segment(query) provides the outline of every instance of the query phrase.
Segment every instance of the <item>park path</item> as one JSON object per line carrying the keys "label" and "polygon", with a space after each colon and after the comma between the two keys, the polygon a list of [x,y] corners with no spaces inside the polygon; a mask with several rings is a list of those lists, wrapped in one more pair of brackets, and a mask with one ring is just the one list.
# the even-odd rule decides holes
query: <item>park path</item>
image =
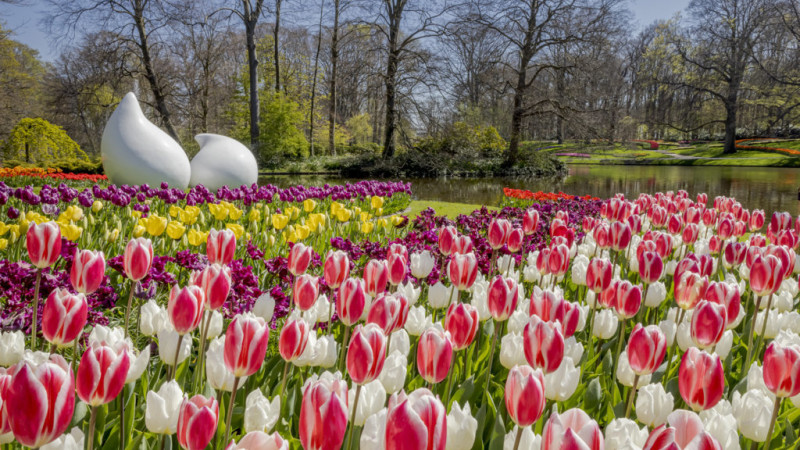
{"label": "park path", "polygon": [[[653,150],[659,153],[676,159],[683,160],[745,160],[752,159],[754,158],[742,157],[704,157],[687,155],[683,155],[666,151],[667,150]],[[758,158],[775,159],[784,158],[784,156],[777,155],[773,156],[764,156]]]}

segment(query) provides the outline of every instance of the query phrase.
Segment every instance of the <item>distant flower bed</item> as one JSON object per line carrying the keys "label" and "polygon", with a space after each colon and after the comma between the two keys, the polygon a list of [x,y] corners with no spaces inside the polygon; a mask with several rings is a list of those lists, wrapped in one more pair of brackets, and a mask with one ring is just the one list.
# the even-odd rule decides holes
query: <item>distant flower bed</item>
{"label": "distant flower bed", "polygon": [[633,142],[647,143],[650,145],[650,149],[653,150],[658,150],[659,148],[659,144],[657,141],[651,140],[633,140]]}
{"label": "distant flower bed", "polygon": [[763,141],[763,139],[740,139],[735,142],[736,149],[747,150],[756,150],[772,152],[777,152],[796,156],[800,155],[800,151],[793,149],[774,147],[770,147],[758,145],[739,145],[743,142],[754,141]]}
{"label": "distant flower bed", "polygon": [[589,158],[592,156],[591,155],[584,153],[555,153],[555,156],[579,157],[582,158]]}
{"label": "distant flower bed", "polygon": [[534,192],[527,190],[503,188],[504,198],[500,206],[522,207],[532,203],[551,202],[556,202],[562,200],[598,200],[598,198],[589,195],[583,196],[577,196],[560,192],[556,193],[552,192],[544,192],[542,191]]}
{"label": "distant flower bed", "polygon": [[108,179],[107,176],[99,174],[85,174],[65,173],[56,168],[45,168],[31,167],[29,168],[19,166],[11,168],[0,168],[0,178],[9,178],[26,177],[43,178],[76,181],[90,181],[95,183],[99,181],[104,181]]}

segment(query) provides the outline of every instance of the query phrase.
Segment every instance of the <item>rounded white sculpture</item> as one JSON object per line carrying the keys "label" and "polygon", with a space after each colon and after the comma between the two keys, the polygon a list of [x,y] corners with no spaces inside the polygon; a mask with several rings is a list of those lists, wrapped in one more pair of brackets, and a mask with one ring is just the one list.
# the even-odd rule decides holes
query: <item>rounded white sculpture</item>
{"label": "rounded white sculpture", "polygon": [[234,188],[244,185],[250,185],[257,182],[258,174],[257,162],[251,151],[237,140],[225,136],[214,134],[199,134],[194,137],[200,146],[200,150],[191,161],[191,186],[196,186],[201,184],[210,190],[215,190],[223,186]]}
{"label": "rounded white sculpture", "polygon": [[104,130],[101,143],[101,151],[104,170],[110,181],[115,184],[140,185],[146,183],[156,187],[162,182],[167,182],[171,188],[185,189],[189,183],[191,175],[191,166],[189,160],[181,146],[170,136],[145,117],[134,94],[127,93],[109,119]]}

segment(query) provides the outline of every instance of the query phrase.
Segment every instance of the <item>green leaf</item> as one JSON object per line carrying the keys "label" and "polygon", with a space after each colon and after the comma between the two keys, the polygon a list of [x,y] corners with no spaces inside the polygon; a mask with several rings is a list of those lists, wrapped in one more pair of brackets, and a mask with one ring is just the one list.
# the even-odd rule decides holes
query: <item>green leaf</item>
{"label": "green leaf", "polygon": [[589,411],[593,411],[599,408],[600,404],[603,399],[603,393],[601,385],[598,377],[594,377],[589,383],[585,393],[584,400],[584,410]]}

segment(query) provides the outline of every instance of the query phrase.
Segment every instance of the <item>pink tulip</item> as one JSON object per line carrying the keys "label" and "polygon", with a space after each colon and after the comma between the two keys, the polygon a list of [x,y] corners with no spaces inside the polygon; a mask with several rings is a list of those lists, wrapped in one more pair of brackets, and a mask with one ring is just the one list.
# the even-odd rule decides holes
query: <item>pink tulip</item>
{"label": "pink tulip", "polygon": [[0,436],[11,432],[10,414],[8,410],[8,399],[11,394],[9,391],[13,374],[13,370],[8,370],[4,368],[0,367]]}
{"label": "pink tulip", "polygon": [[693,341],[699,348],[704,349],[715,346],[720,340],[726,328],[727,320],[727,313],[725,306],[705,300],[701,300],[696,306],[692,318],[690,330]]}
{"label": "pink tulip", "polygon": [[708,195],[705,193],[701,193],[697,195],[697,203],[704,205],[707,204],[708,200]]}
{"label": "pink tulip", "polygon": [[679,391],[686,404],[696,411],[706,410],[716,405],[722,397],[725,382],[723,366],[719,356],[710,354],[695,347],[690,347],[683,357],[679,371]]}
{"label": "pink tulip", "polygon": [[348,417],[348,390],[347,383],[337,376],[331,377],[321,377],[315,381],[310,382],[304,389],[299,420],[299,437],[304,450],[337,450],[341,448],[347,427]]}
{"label": "pink tulip", "polygon": [[90,294],[97,290],[105,277],[105,261],[103,253],[89,250],[77,250],[74,257],[70,272],[70,281],[74,289],[80,293],[85,294]]}
{"label": "pink tulip", "polygon": [[402,391],[391,396],[388,403],[385,436],[385,450],[444,450],[446,446],[447,430],[447,412],[442,402],[427,389],[420,388],[407,395]]}
{"label": "pink tulip", "polygon": [[503,247],[506,243],[512,227],[511,223],[505,219],[492,219],[488,228],[487,239],[490,246],[493,250],[497,250]]}
{"label": "pink tulip", "polygon": [[610,285],[613,274],[613,266],[611,262],[605,259],[597,258],[592,258],[587,269],[586,280],[587,288],[597,294],[601,292]]}
{"label": "pink tulip", "polygon": [[796,254],[792,248],[784,245],[773,245],[764,246],[763,253],[764,256],[771,255],[777,257],[781,263],[781,275],[779,278],[782,280],[791,274],[795,264]]}
{"label": "pink tulip", "polygon": [[691,223],[686,225],[682,232],[681,236],[684,243],[689,244],[694,244],[699,236],[699,227],[695,224]]}
{"label": "pink tulip", "polygon": [[525,358],[532,367],[541,369],[546,373],[551,373],[558,369],[562,361],[564,354],[564,339],[559,325],[555,323],[546,322],[538,318],[538,316],[532,316],[523,331],[523,343]]}
{"label": "pink tulip", "polygon": [[477,259],[474,253],[469,252],[465,254],[461,253],[454,254],[451,258],[448,267],[448,271],[449,277],[453,285],[460,291],[469,289],[474,283],[477,277],[478,271]]}
{"label": "pink tulip", "polygon": [[[703,277],[696,273],[688,271],[684,271],[676,280],[675,289],[675,299],[678,306],[684,309],[692,309],[705,295],[709,283],[707,277]],[[676,274],[677,277],[677,269]]]}
{"label": "pink tulip", "polygon": [[228,265],[233,260],[236,248],[236,237],[232,230],[226,229],[218,231],[212,228],[207,238],[207,255],[210,264],[218,263],[224,265]]}
{"label": "pink tulip", "polygon": [[54,222],[51,221],[40,224],[33,222],[30,224],[26,234],[26,246],[29,258],[34,266],[40,269],[52,266],[60,255],[62,245],[60,227]]}
{"label": "pink tulip", "polygon": [[445,330],[450,333],[452,343],[455,352],[469,347],[473,341],[477,333],[480,323],[477,309],[468,303],[452,303],[447,310],[444,325]]}
{"label": "pink tulip", "polygon": [[535,315],[547,322],[559,322],[561,326],[564,337],[570,337],[575,333],[580,317],[580,311],[578,306],[564,300],[563,297],[547,290],[541,290],[536,287],[531,297],[530,304],[529,315]]}
{"label": "pink tulip", "polygon": [[180,289],[176,283],[170,292],[168,304],[168,313],[172,324],[178,334],[183,335],[190,333],[199,326],[205,311],[205,295],[199,286],[188,286]]}
{"label": "pink tulip", "polygon": [[452,252],[453,255],[460,254],[465,254],[472,253],[474,249],[474,245],[470,237],[461,235],[463,236],[458,236],[453,245]]}
{"label": "pink tulip", "polygon": [[323,270],[325,282],[331,288],[338,288],[349,275],[350,269],[350,263],[348,255],[340,250],[334,251],[330,250],[326,257]]}
{"label": "pink tulip", "polygon": [[694,224],[696,225],[700,223],[702,216],[702,209],[694,207],[688,207],[684,213],[684,220],[687,224],[687,226],[690,224]]}
{"label": "pink tulip", "polygon": [[548,268],[550,273],[556,276],[561,276],[568,272],[570,260],[570,251],[568,246],[564,244],[560,244],[556,245],[551,245],[548,261]]}
{"label": "pink tulip", "polygon": [[346,361],[348,373],[355,384],[364,384],[375,380],[380,374],[383,369],[386,357],[386,336],[380,327],[375,324],[368,324],[364,326],[357,325],[347,348],[347,359]]}
{"label": "pink tulip", "polygon": [[399,254],[389,254],[387,256],[388,280],[392,285],[398,285],[402,283],[406,276],[408,269],[408,259]]}
{"label": "pink tulip", "polygon": [[747,252],[747,246],[745,243],[737,242],[731,242],[726,245],[723,254],[723,262],[727,268],[737,267],[743,263]]}
{"label": "pink tulip", "polygon": [[300,243],[295,243],[290,250],[288,258],[288,269],[290,273],[296,277],[305,273],[307,270],[313,255],[313,248]]}
{"label": "pink tulip", "polygon": [[597,246],[601,249],[605,249],[610,248],[611,244],[610,237],[610,232],[609,225],[604,222],[600,222],[596,224],[594,229],[592,233],[595,240]]}
{"label": "pink tulip", "polygon": [[126,245],[123,257],[123,266],[125,274],[128,278],[134,281],[139,281],[148,275],[153,259],[153,251],[152,242],[148,239],[140,237],[131,239]]}
{"label": "pink tulip", "polygon": [[438,245],[440,252],[444,255],[450,255],[453,250],[453,246],[455,242],[458,237],[458,232],[454,226],[445,226],[440,229],[439,234],[438,241]]}
{"label": "pink tulip", "polygon": [[77,370],[77,393],[80,399],[89,406],[99,406],[109,403],[119,395],[124,386],[130,366],[130,358],[126,344],[122,343],[114,348],[107,345],[95,343],[84,352]]}
{"label": "pink tulip", "polygon": [[358,322],[363,314],[366,303],[366,295],[363,280],[352,278],[348,278],[339,286],[338,299],[336,306],[336,310],[340,321],[346,325],[350,326]]}
{"label": "pink tulip", "polygon": [[295,278],[292,293],[293,303],[302,311],[306,311],[313,307],[317,299],[319,292],[318,278],[309,274],[303,274]]}
{"label": "pink tulip", "polygon": [[697,414],[684,410],[677,410],[668,415],[669,426],[664,424],[654,429],[650,434],[642,450],[723,450],[716,439],[704,430],[704,425]]}
{"label": "pink tulip", "polygon": [[792,217],[790,213],[786,212],[774,212],[771,218],[771,221],[769,227],[773,233],[776,233],[783,230],[790,228],[792,223]]}
{"label": "pink tulip", "polygon": [[523,218],[523,230],[525,235],[530,235],[534,233],[538,230],[540,218],[539,212],[534,209],[529,209],[524,212]]}
{"label": "pink tulip", "polygon": [[284,360],[290,362],[295,360],[301,356],[305,350],[307,346],[309,338],[310,328],[309,324],[305,321],[300,319],[293,319],[286,322],[281,330],[279,337],[279,353]]}
{"label": "pink tulip", "polygon": [[408,249],[404,244],[400,243],[393,243],[388,246],[386,257],[388,259],[390,255],[396,255],[402,257],[406,262],[410,261]]}
{"label": "pink tulip", "polygon": [[782,398],[787,397],[792,397],[800,394],[800,348],[796,345],[783,346],[777,342],[772,342],[767,348],[765,352],[763,364],[763,376],[764,382],[767,388],[778,397]]}
{"label": "pink tulip", "polygon": [[372,304],[367,319],[367,323],[375,323],[383,330],[385,335],[388,336],[392,333],[404,327],[408,316],[410,306],[408,300],[402,295],[396,293],[392,295],[380,295]]}
{"label": "pink tulip", "polygon": [[614,307],[618,316],[623,319],[629,319],[635,316],[638,312],[642,303],[642,290],[640,285],[633,285],[627,280],[619,282],[616,286],[616,301]]}
{"label": "pink tulip", "polygon": [[720,239],[724,241],[728,239],[733,236],[734,226],[734,222],[729,218],[725,217],[720,220],[717,224],[717,235]]}
{"label": "pink tulip", "polygon": [[510,370],[506,382],[504,396],[507,411],[512,420],[520,427],[526,427],[535,423],[541,416],[545,406],[545,400],[544,377],[540,369],[534,369],[527,365],[517,365]]}
{"label": "pink tulip", "polygon": [[453,346],[448,332],[444,332],[436,328],[428,328],[423,332],[418,341],[417,354],[417,364],[419,372],[423,379],[430,383],[438,383],[445,379],[450,369],[453,355]]}
{"label": "pink tulip", "polygon": [[72,342],[81,334],[87,321],[88,311],[88,304],[83,294],[73,294],[64,288],[54,290],[45,301],[42,317],[42,332],[47,341],[58,346],[62,346]]}
{"label": "pink tulip", "polygon": [[610,240],[612,249],[616,251],[621,251],[627,248],[632,238],[632,233],[630,227],[625,222],[615,222],[611,224],[609,231]]}
{"label": "pink tulip", "polygon": [[66,431],[72,419],[75,403],[75,383],[72,370],[62,356],[52,354],[49,360],[37,366],[32,365],[28,362],[22,362],[10,370],[13,374],[2,394],[11,430],[19,443],[32,448],[38,448],[53,441]]}
{"label": "pink tulip", "polygon": [[763,210],[753,210],[749,219],[748,223],[750,231],[756,231],[760,230],[763,226],[765,222],[765,215]]}
{"label": "pink tulip", "polygon": [[250,431],[240,440],[238,444],[233,440],[224,450],[289,450],[289,443],[285,440],[276,432],[270,435],[262,431]]}
{"label": "pink tulip", "polygon": [[364,273],[363,275],[366,291],[370,296],[375,297],[386,290],[389,277],[389,271],[385,260],[375,260],[373,259],[369,261],[364,269]]}
{"label": "pink tulip", "polygon": [[638,258],[638,263],[639,273],[643,282],[649,284],[657,282],[662,276],[664,267],[662,258],[656,252],[644,251]]}
{"label": "pink tulip", "polygon": [[569,216],[569,212],[565,210],[557,210],[555,213],[554,218],[562,221],[567,225],[568,225],[570,221]]}
{"label": "pink tulip", "polygon": [[775,256],[771,255],[767,255],[763,257],[756,257],[751,265],[750,274],[750,286],[755,295],[764,296],[774,294],[778,289],[783,279],[783,268],[780,260]]}
{"label": "pink tulip", "polygon": [[535,263],[537,269],[542,276],[550,274],[550,270],[549,257],[551,251],[549,247],[541,249],[537,255]]}
{"label": "pink tulip", "polygon": [[523,243],[524,239],[524,234],[522,228],[514,228],[510,231],[507,243],[508,249],[511,253],[515,253],[519,252],[522,248]]}
{"label": "pink tulip", "polygon": [[670,234],[676,235],[681,234],[684,225],[682,216],[678,214],[670,215],[667,221],[667,229]]}
{"label": "pink tulip", "polygon": [[568,450],[577,449],[604,450],[604,438],[599,426],[587,413],[577,407],[560,414],[554,411],[545,425],[542,436],[541,450]]}
{"label": "pink tulip", "polygon": [[205,267],[202,271],[194,272],[191,279],[191,284],[200,287],[204,294],[205,300],[205,308],[208,310],[218,310],[228,298],[232,284],[231,267],[221,265],[216,263]]}
{"label": "pink tulip", "polygon": [[565,239],[564,243],[567,247],[571,247],[575,237],[573,229],[567,226],[564,222],[557,219],[554,219],[551,223],[551,246],[553,243],[552,238],[561,237]]}
{"label": "pink tulip", "polygon": [[716,225],[718,214],[717,210],[713,209],[705,209],[702,215],[702,220],[703,224],[707,226],[707,227]]}
{"label": "pink tulip", "polygon": [[203,450],[209,445],[216,432],[219,418],[219,405],[214,397],[208,398],[201,395],[196,395],[188,399],[185,397],[180,407],[177,428],[177,439],[181,447],[187,450]]}
{"label": "pink tulip", "polygon": [[741,308],[741,298],[737,286],[722,282],[711,282],[706,292],[705,299],[713,303],[724,306],[726,313],[726,327],[731,327],[739,316]]}
{"label": "pink tulip", "polygon": [[797,235],[793,229],[789,230],[784,230],[778,233],[775,237],[775,244],[789,248],[796,249],[800,242]]}
{"label": "pink tulip", "polygon": [[237,315],[228,326],[225,336],[223,359],[226,369],[237,378],[252,375],[259,370],[265,358],[269,337],[269,326],[262,318],[250,314],[246,315]]}
{"label": "pink tulip", "polygon": [[518,284],[512,279],[497,275],[490,281],[487,294],[488,306],[489,312],[496,321],[503,321],[507,320],[516,308],[518,300]]}
{"label": "pink tulip", "polygon": [[648,375],[653,373],[662,363],[666,353],[667,343],[665,335],[657,325],[649,325],[645,327],[637,323],[632,331],[627,344],[627,355],[630,366],[635,374],[640,375]]}

